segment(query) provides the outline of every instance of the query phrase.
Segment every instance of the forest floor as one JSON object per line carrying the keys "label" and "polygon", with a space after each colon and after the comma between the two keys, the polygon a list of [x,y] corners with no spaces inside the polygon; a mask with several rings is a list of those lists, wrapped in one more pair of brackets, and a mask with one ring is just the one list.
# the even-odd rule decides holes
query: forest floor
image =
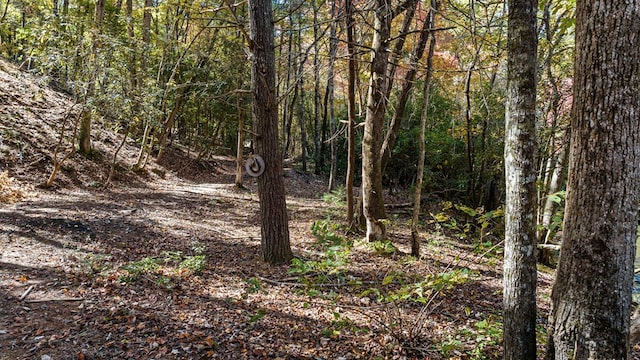
{"label": "forest floor", "polygon": [[[346,233],[341,193],[326,193],[326,179],[290,168],[285,169],[291,243],[296,258],[290,266],[273,267],[260,262],[260,221],[256,188],[251,178],[245,178],[245,190],[234,187],[235,162],[232,157],[216,156],[201,160],[178,144],[169,148],[163,162],[149,162],[142,172],[130,171],[139,150],[130,139],[119,153],[113,183],[105,187],[111,159],[122,137],[97,121],[93,145],[97,152],[89,159],[73,152],[63,141],[56,156],[61,124],[72,104],[67,97],[50,89],[45,79],[35,78],[0,60],[0,172],[7,170],[0,177],[0,360],[17,359],[485,359],[501,359],[502,247],[497,237],[478,238],[453,223],[465,214],[437,203],[422,218],[423,255],[419,260],[408,256],[410,235],[408,208],[389,206],[389,243],[367,244],[360,235]],[[540,345],[542,349],[552,276],[551,271],[538,272]],[[54,156],[63,157],[66,151],[72,151],[50,189],[39,186],[50,175]],[[410,201],[402,192],[386,199],[392,205]],[[481,227],[470,220],[472,231]]]}

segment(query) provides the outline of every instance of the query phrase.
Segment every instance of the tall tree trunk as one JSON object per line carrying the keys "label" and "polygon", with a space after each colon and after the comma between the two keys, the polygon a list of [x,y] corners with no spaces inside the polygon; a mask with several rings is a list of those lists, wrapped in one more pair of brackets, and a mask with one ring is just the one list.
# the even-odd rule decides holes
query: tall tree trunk
{"label": "tall tree trunk", "polygon": [[[293,118],[290,109],[292,109],[294,105],[298,83],[297,82],[297,76],[295,72],[297,68],[294,62],[293,44],[294,42],[294,21],[293,16],[294,8],[294,4],[292,1],[290,4],[288,19],[289,17],[289,34],[287,48],[287,68],[285,76],[284,91],[285,96],[282,113],[282,137],[284,144],[282,153],[284,158],[286,158],[289,146],[289,138],[287,135],[287,129]],[[291,87],[291,80],[292,74],[296,82],[295,82],[294,92],[290,91]],[[281,40],[284,40],[284,32],[283,30]],[[301,46],[299,40],[297,45]]]}
{"label": "tall tree trunk", "polygon": [[381,148],[384,117],[386,111],[387,99],[385,95],[387,82],[388,42],[392,18],[390,0],[376,0],[376,5],[374,25],[374,33],[372,46],[371,75],[367,99],[366,117],[362,142],[362,188],[363,210],[366,220],[366,237],[368,241],[375,241],[384,239],[386,235],[385,227],[382,220],[387,217],[384,206],[380,152]]}
{"label": "tall tree trunk", "polygon": [[[387,87],[385,91],[386,97],[389,98],[393,88],[396,72],[402,53],[407,36],[411,33],[410,29],[415,15],[418,1],[416,1],[408,8],[404,17],[403,22],[399,30],[392,52],[391,51],[388,67],[388,78]],[[423,21],[423,29],[425,24],[429,23],[429,21]],[[425,27],[429,29],[429,26]]]}
{"label": "tall tree trunk", "polygon": [[345,14],[348,60],[348,87],[347,91],[348,105],[347,145],[348,149],[347,159],[346,190],[347,222],[351,228],[354,224],[354,189],[355,163],[355,128],[356,116],[355,95],[356,65],[355,50],[353,8],[352,0],[345,0]]}
{"label": "tall tree trunk", "polygon": [[315,174],[321,174],[324,163],[324,144],[325,136],[324,131],[326,131],[324,121],[320,123],[320,74],[319,53],[318,49],[319,37],[318,8],[317,0],[311,0],[313,9],[313,12],[314,54],[313,62],[314,60],[314,116],[315,138]]}
{"label": "tall tree trunk", "polygon": [[[328,187],[328,191],[333,191],[337,168],[337,151],[335,141],[335,130],[336,130],[334,114],[334,66],[338,48],[337,25],[337,20],[332,20],[330,26],[329,62],[328,66],[327,81],[325,93],[324,110],[325,108],[325,118],[328,118],[330,130],[329,129],[330,137],[331,161]],[[331,14],[334,19],[339,18],[337,12],[337,5],[334,1],[332,4]]]}
{"label": "tall tree trunk", "polygon": [[536,118],[536,75],[537,59],[536,0],[508,0],[508,51],[507,74],[507,100],[505,120],[505,154],[506,192],[503,308],[504,314],[504,358],[516,360],[536,359],[536,282],[537,278],[536,237],[536,164],[535,160],[536,146],[535,130]]}
{"label": "tall tree trunk", "polygon": [[261,155],[265,163],[265,172],[257,178],[260,203],[261,225],[261,239],[262,259],[266,262],[273,264],[289,263],[293,256],[290,245],[284,183],[282,172],[282,160],[279,153],[278,136],[278,106],[276,97],[275,72],[274,35],[273,15],[270,0],[249,0],[249,24],[250,30],[249,49],[251,53],[252,109],[254,126],[256,154]]}
{"label": "tall tree trunk", "polygon": [[[242,170],[243,166],[244,134],[244,118],[241,103],[241,94],[238,92],[236,100],[236,107],[238,115],[237,134],[236,169],[235,184],[236,188],[243,188],[243,174]],[[242,86],[239,86],[238,89],[242,89]],[[240,81],[240,85],[242,85],[242,81]]]}
{"label": "tall tree trunk", "polygon": [[385,226],[382,220],[387,217],[385,212],[382,182],[381,153],[384,119],[387,107],[386,89],[388,84],[387,69],[389,57],[388,46],[391,33],[391,24],[394,17],[412,5],[412,1],[403,2],[400,7],[393,9],[390,0],[376,0],[376,8],[374,14],[374,33],[372,43],[372,57],[370,70],[371,74],[367,98],[366,116],[362,144],[362,183],[363,211],[366,221],[367,233],[366,237],[368,241],[383,240],[386,236]]}
{"label": "tall tree trunk", "polygon": [[[145,0],[145,5],[143,11],[142,39],[144,44],[141,52],[140,63],[141,72],[138,72],[138,80],[137,82],[140,87],[145,87],[145,78],[143,75],[147,71],[148,65],[148,57],[150,52],[151,38],[151,12],[153,5],[153,0]],[[152,126],[150,120],[147,116],[143,116],[140,124],[143,135],[136,163],[133,168],[134,171],[139,171],[143,166],[148,153],[151,149],[152,137],[150,134]]]}
{"label": "tall tree trunk", "polygon": [[300,85],[299,92],[300,92],[298,104],[298,119],[300,128],[301,140],[301,153],[302,171],[305,172],[307,171],[307,143],[306,122],[306,118],[304,110],[304,99],[305,95],[304,84],[304,78],[300,76]]}
{"label": "tall tree trunk", "polygon": [[[411,230],[412,239],[411,240],[411,255],[420,258],[420,238],[417,225],[419,221],[419,217],[421,210],[421,198],[423,185],[424,171],[426,152],[425,136],[426,130],[426,125],[429,103],[429,96],[431,81],[433,71],[433,61],[436,39],[433,29],[430,33],[430,40],[427,61],[427,66],[423,92],[423,100],[420,124],[419,151],[419,157],[417,169],[417,177],[414,191]],[[424,22],[431,24],[431,27],[435,27],[435,19],[439,5],[437,0],[432,0],[429,15],[429,20]]]}
{"label": "tall tree trunk", "polygon": [[554,201],[551,196],[559,191],[564,182],[567,165],[569,150],[568,136],[564,136],[565,140],[560,145],[559,154],[555,155],[555,160],[552,164],[551,169],[549,169],[550,177],[546,191],[548,196],[544,199],[541,223],[542,230],[538,240],[540,242],[547,243],[551,241],[556,233],[556,229],[549,229],[558,204]]}
{"label": "tall tree trunk", "polygon": [[130,48],[129,63],[130,87],[131,87],[130,92],[133,96],[135,98],[137,91],[138,76],[137,73],[137,67],[136,48],[135,43],[136,43],[134,31],[134,23],[132,14],[133,12],[133,0],[126,0],[126,9],[127,31],[129,44]]}
{"label": "tall tree trunk", "polygon": [[[105,0],[98,0],[95,5],[94,18],[94,28],[92,32],[92,41],[91,72],[84,101],[90,101],[95,95],[95,86],[99,69],[99,63],[98,59],[100,43],[100,35],[105,13]],[[91,151],[91,133],[93,108],[85,106],[82,113],[79,128],[78,139],[79,151],[84,154],[89,154]]]}
{"label": "tall tree trunk", "polygon": [[402,121],[409,98],[411,92],[413,88],[415,78],[417,73],[418,63],[422,57],[433,26],[429,21],[423,21],[423,24],[418,41],[411,54],[409,62],[409,69],[404,77],[403,86],[399,97],[388,129],[382,147],[382,171],[384,171],[390,159],[396,139],[401,127]]}
{"label": "tall tree trunk", "polygon": [[552,296],[547,359],[628,359],[629,329],[634,260],[637,236],[637,223],[640,182],[640,101],[640,49],[636,41],[640,32],[640,2],[636,0],[577,1],[575,39],[574,96],[566,206],[562,247]]}

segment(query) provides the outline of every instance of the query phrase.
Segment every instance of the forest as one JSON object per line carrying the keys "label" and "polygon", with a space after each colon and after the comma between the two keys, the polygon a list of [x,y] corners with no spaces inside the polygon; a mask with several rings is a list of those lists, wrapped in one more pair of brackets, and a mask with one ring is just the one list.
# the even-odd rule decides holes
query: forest
{"label": "forest", "polygon": [[640,358],[640,310],[635,313],[640,291],[636,281],[640,169],[640,11],[639,1],[515,0],[198,0],[0,0],[0,359],[627,359]]}

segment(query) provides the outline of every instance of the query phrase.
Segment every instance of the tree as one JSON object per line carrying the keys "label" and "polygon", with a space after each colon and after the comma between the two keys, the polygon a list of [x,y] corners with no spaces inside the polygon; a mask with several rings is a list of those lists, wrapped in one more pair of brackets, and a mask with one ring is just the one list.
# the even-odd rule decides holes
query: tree
{"label": "tree", "polygon": [[345,0],[345,22],[348,58],[348,69],[347,110],[348,114],[347,137],[347,159],[346,192],[347,220],[349,226],[353,226],[354,222],[354,193],[353,189],[354,185],[355,165],[355,126],[356,118],[355,95],[356,67],[354,31],[353,5],[351,0]]}
{"label": "tree", "polygon": [[[433,72],[433,59],[435,48],[436,39],[434,30],[428,32],[430,36],[426,72],[423,93],[423,107],[421,111],[419,145],[419,158],[417,166],[417,172],[416,183],[414,192],[412,218],[411,225],[411,255],[419,258],[420,254],[420,241],[418,227],[419,215],[421,211],[421,197],[423,184],[426,150],[425,139],[426,125],[429,103],[429,94]],[[435,27],[436,14],[439,4],[437,0],[431,0],[431,8],[428,21],[425,21],[425,27],[430,26]],[[423,35],[421,32],[421,40]]]}
{"label": "tree", "polygon": [[374,14],[374,33],[372,43],[371,75],[367,97],[366,114],[362,144],[362,188],[363,210],[366,221],[366,237],[368,241],[382,240],[386,235],[385,227],[382,220],[386,218],[384,203],[382,181],[381,154],[384,119],[388,103],[386,92],[389,80],[387,69],[389,62],[389,42],[391,38],[391,26],[393,19],[403,11],[414,4],[416,0],[408,0],[393,8],[390,0],[376,0],[376,6]]}
{"label": "tree", "polygon": [[640,187],[640,96],[640,50],[636,41],[640,32],[640,1],[577,1],[576,14],[574,80],[574,95],[568,180],[563,242],[552,296],[547,359],[626,359],[628,355],[632,278],[637,235],[638,191]]}
{"label": "tree", "polygon": [[264,158],[265,170],[263,174],[257,178],[262,223],[261,228],[261,244],[263,261],[273,264],[280,264],[289,262],[293,257],[290,245],[284,185],[282,174],[282,160],[279,149],[278,140],[278,108],[275,84],[275,60],[273,15],[270,0],[249,0],[249,25],[250,29],[249,48],[252,67],[251,71],[252,109],[256,153]]}
{"label": "tree", "polygon": [[537,277],[536,258],[536,189],[535,150],[537,45],[536,15],[537,7],[537,0],[508,0],[508,51],[507,74],[507,97],[505,131],[505,157],[506,193],[504,271],[504,359],[536,359],[536,281]]}
{"label": "tree", "polygon": [[[97,74],[99,70],[98,55],[100,44],[100,36],[102,24],[105,16],[105,0],[98,0],[95,5],[94,16],[95,21],[92,36],[91,71],[88,83],[85,97],[85,101],[91,101],[95,95],[96,81]],[[91,139],[92,107],[86,106],[83,109],[79,128],[78,141],[79,151],[84,154],[89,154],[91,150]]]}

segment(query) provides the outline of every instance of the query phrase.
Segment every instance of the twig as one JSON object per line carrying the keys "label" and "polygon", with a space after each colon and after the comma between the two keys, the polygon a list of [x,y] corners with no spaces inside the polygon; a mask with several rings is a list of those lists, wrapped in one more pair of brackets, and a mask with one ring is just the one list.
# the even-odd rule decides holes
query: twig
{"label": "twig", "polygon": [[24,300],[33,289],[34,287],[34,285],[32,285],[20,296],[19,300],[22,301]]}
{"label": "twig", "polygon": [[71,301],[69,302],[78,301],[82,301],[85,299],[77,297],[73,297],[75,298],[60,298],[46,299],[42,299],[28,300],[25,302],[29,303],[33,303],[52,302],[64,302]]}

